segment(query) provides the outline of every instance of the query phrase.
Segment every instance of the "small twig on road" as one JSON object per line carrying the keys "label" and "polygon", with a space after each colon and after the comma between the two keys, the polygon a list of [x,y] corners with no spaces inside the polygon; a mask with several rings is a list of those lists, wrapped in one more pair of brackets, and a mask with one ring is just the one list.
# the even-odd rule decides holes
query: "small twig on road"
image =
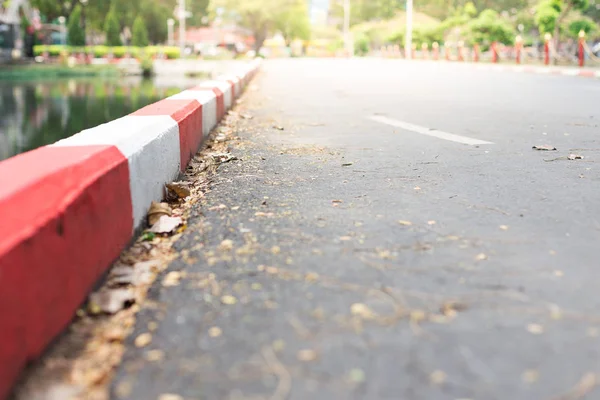
{"label": "small twig on road", "polygon": [[496,207],[485,206],[483,205],[479,205],[464,203],[465,204],[469,206],[469,208],[485,209],[488,210],[495,211],[507,216],[510,216],[510,213],[506,211],[500,209]]}
{"label": "small twig on road", "polygon": [[562,395],[557,396],[552,398],[552,400],[577,400],[582,399],[594,389],[598,384],[598,378],[596,374],[591,372],[586,373],[570,391]]}
{"label": "small twig on road", "polygon": [[312,338],[312,334],[311,333],[302,323],[299,319],[292,315],[288,314],[287,313],[286,317],[291,326],[293,327],[299,337],[305,340]]}
{"label": "small twig on road", "polygon": [[262,354],[270,369],[279,379],[277,387],[270,398],[272,400],[283,400],[287,399],[291,390],[292,380],[291,374],[289,372],[285,367],[278,359],[274,351],[271,347],[266,347],[262,349]]}

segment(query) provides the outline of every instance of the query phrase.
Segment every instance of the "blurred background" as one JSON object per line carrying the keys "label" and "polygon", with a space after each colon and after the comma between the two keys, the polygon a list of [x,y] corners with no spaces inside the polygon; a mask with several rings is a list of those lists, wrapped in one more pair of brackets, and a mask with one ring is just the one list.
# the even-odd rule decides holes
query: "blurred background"
{"label": "blurred background", "polygon": [[[233,61],[255,57],[357,57],[370,56],[465,61],[600,66],[600,0],[415,0],[365,0],[71,0],[3,0],[0,8],[0,160],[118,117],[159,99],[167,92],[175,92],[230,69]],[[90,108],[89,112],[74,112],[74,104]]]}

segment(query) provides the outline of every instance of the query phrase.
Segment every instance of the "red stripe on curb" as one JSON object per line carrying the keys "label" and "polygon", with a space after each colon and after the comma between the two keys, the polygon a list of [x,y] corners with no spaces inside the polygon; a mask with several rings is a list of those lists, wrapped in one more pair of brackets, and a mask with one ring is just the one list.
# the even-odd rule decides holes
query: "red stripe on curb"
{"label": "red stripe on curb", "polygon": [[587,70],[582,70],[580,71],[579,71],[578,75],[584,77],[595,77],[595,71]]}
{"label": "red stripe on curb", "polygon": [[239,93],[237,93],[235,88],[236,84],[235,81],[231,80],[227,80],[227,81],[231,86],[231,92],[232,100],[236,98]]}
{"label": "red stripe on curb", "polygon": [[206,87],[197,86],[188,90],[197,91],[212,91],[215,93],[217,102],[217,121],[219,121],[223,118],[225,114],[225,110],[224,97],[223,92],[219,89],[215,87],[211,88],[212,87]]}
{"label": "red stripe on curb", "polygon": [[169,115],[177,122],[179,127],[180,149],[180,168],[183,172],[187,165],[199,148],[203,138],[202,125],[202,105],[196,100],[185,100],[165,99],[145,107],[131,114],[131,115],[144,116]]}
{"label": "red stripe on curb", "polygon": [[0,217],[4,234],[0,236],[0,313],[1,317],[0,342],[0,399],[5,397],[24,364],[40,355],[52,339],[66,327],[94,284],[131,239],[133,217],[129,179],[128,161],[115,146],[83,146],[79,147],[44,147],[0,162]]}

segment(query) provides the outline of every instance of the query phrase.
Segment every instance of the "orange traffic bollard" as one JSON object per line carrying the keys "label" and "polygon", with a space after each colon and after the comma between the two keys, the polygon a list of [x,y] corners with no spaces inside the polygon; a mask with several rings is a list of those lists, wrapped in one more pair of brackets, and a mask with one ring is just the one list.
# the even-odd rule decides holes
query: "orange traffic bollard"
{"label": "orange traffic bollard", "polygon": [[582,29],[579,33],[578,53],[579,61],[579,67],[583,67],[584,66],[585,58],[585,51],[584,47],[585,43],[585,33]]}
{"label": "orange traffic bollard", "polygon": [[450,61],[450,50],[451,44],[450,42],[446,42],[444,46],[444,52],[446,61]]}
{"label": "orange traffic bollard", "polygon": [[548,33],[546,33],[544,37],[545,41],[544,46],[544,63],[545,65],[549,65],[550,61],[550,45],[551,35]]}
{"label": "orange traffic bollard", "polygon": [[475,62],[479,62],[479,44],[475,43],[473,46],[473,61]]}
{"label": "orange traffic bollard", "polygon": [[521,53],[523,42],[522,36],[518,35],[515,40],[516,63],[516,64],[520,64],[521,62]]}
{"label": "orange traffic bollard", "polygon": [[492,62],[494,63],[498,63],[498,58],[497,42],[493,42],[491,46],[492,54]]}
{"label": "orange traffic bollard", "polygon": [[439,46],[438,42],[433,42],[432,46],[433,50],[433,59],[437,61],[438,59],[439,61]]}
{"label": "orange traffic bollard", "polygon": [[462,62],[463,60],[464,62],[464,43],[465,42],[462,41],[458,42],[458,61]]}

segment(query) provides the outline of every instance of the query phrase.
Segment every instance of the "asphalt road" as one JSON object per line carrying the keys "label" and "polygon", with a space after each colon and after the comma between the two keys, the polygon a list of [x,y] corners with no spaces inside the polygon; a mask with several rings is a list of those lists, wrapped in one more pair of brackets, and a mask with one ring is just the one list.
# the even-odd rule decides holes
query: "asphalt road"
{"label": "asphalt road", "polygon": [[[113,398],[154,399],[167,392],[188,399],[406,399],[507,399],[516,400],[600,399],[600,309],[598,244],[600,240],[600,136],[600,80],[479,70],[467,65],[383,60],[304,60],[267,61],[256,81],[259,90],[248,94],[245,105],[256,118],[241,122],[231,151],[240,159],[221,166],[209,192],[176,247],[185,254],[170,266],[171,271],[186,270],[187,278],[177,287],[162,287],[159,280],[151,292],[152,305],[143,309],[113,385]],[[158,323],[151,345],[138,349],[131,343],[154,322]],[[163,350],[165,359],[155,362],[145,360],[150,350]],[[532,145],[556,145],[557,151],[535,151]],[[569,153],[581,154],[585,159],[567,160]]]}

